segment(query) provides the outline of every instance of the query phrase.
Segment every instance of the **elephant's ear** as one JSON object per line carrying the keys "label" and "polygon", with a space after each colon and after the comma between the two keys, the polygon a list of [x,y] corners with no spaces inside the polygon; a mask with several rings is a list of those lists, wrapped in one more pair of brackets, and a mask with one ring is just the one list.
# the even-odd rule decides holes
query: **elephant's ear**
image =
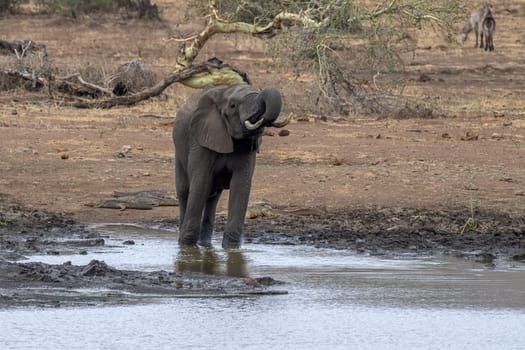
{"label": "elephant's ear", "polygon": [[194,113],[191,122],[191,131],[199,144],[204,147],[219,153],[233,153],[233,142],[232,138],[227,131],[226,125],[222,119],[218,108],[215,101],[211,97],[204,95],[199,102],[197,108]]}

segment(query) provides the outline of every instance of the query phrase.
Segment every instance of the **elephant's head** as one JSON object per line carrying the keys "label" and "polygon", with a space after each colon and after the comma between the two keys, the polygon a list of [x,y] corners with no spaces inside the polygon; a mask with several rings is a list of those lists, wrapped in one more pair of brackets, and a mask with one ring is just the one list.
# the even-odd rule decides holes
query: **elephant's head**
{"label": "elephant's head", "polygon": [[288,123],[289,119],[283,122],[276,122],[281,110],[281,95],[279,91],[273,88],[269,88],[259,91],[247,84],[240,84],[228,87],[213,87],[203,92],[197,102],[197,106],[191,120],[191,131],[200,145],[220,153],[231,153],[234,149],[234,140],[260,137],[264,126],[282,127]]}

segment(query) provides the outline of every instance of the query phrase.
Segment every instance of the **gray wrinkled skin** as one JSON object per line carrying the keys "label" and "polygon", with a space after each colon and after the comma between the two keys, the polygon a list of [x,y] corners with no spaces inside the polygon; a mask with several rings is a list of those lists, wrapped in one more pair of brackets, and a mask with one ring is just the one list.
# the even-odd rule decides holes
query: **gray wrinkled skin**
{"label": "gray wrinkled skin", "polygon": [[[217,203],[224,188],[230,190],[227,222],[222,243],[224,248],[238,248],[241,244],[242,234],[256,158],[256,154],[260,145],[263,128],[271,125],[278,117],[281,107],[280,92],[271,88],[260,91],[245,83],[228,87],[211,87],[191,97],[178,112],[174,125],[173,136],[175,152],[176,191],[180,204],[180,229],[179,244],[210,246],[214,223]],[[253,124],[260,122],[261,126],[251,130],[246,127],[246,121]]]}

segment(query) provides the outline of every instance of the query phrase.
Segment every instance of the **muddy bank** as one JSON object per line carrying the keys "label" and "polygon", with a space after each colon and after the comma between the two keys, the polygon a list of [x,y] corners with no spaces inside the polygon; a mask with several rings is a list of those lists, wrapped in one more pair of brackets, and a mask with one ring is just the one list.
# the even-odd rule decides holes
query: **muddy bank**
{"label": "muddy bank", "polygon": [[222,276],[208,276],[162,271],[144,272],[138,271],[120,270],[110,267],[102,261],[92,260],[89,264],[82,266],[75,266],[69,262],[59,265],[53,265],[41,263],[13,263],[0,260],[0,307],[29,305],[46,306],[70,306],[92,304],[127,304],[145,302],[149,302],[156,299],[171,297],[181,298],[196,297],[202,298],[206,297],[221,298],[259,295],[282,294],[287,292],[283,290],[268,289],[269,285],[281,284],[270,278],[233,278]]}
{"label": "muddy bank", "polygon": [[[75,266],[68,262],[58,265],[24,262],[25,257],[38,254],[64,255],[89,254],[101,248],[108,249],[106,236],[89,227],[76,223],[65,215],[39,211],[8,203],[9,197],[4,197],[0,207],[0,306],[40,305],[45,306],[144,302],[164,297],[225,297],[282,293],[285,289],[276,289],[273,278],[258,278],[207,275],[194,270],[170,272],[164,271],[147,272],[118,270],[101,261],[93,260],[85,266]],[[502,260],[525,261],[525,218],[485,211],[470,213],[452,210],[421,210],[402,208],[347,209],[330,212],[317,209],[298,209],[288,208],[277,215],[263,216],[247,220],[245,241],[253,243],[300,245],[313,245],[318,247],[353,250],[358,254],[387,255],[410,254],[414,255],[445,254],[467,258],[488,266],[493,266]],[[153,224],[173,228],[177,221],[161,221]],[[224,221],[220,216],[216,227],[219,232],[223,229]]]}
{"label": "muddy bank", "polygon": [[[327,248],[354,250],[358,253],[383,254],[433,254],[470,255],[478,253],[490,254],[496,257],[525,260],[525,217],[498,212],[478,209],[472,211],[451,209],[371,208],[350,208],[331,211],[314,208],[288,208],[273,209],[268,215],[263,211],[261,215],[246,220],[245,241],[255,243],[292,244],[304,244]],[[0,259],[11,260],[22,260],[24,255],[45,254],[86,254],[86,249],[105,245],[104,238],[100,233],[74,221],[65,214],[40,211],[14,204],[11,197],[0,194]],[[149,223],[171,228],[178,226],[177,220],[164,220]],[[225,217],[218,215],[216,229],[218,236],[224,228]]]}
{"label": "muddy bank", "polygon": [[[9,197],[3,196],[0,204],[0,307],[7,307],[28,305],[47,306],[62,306],[139,303],[167,297],[240,297],[254,295],[265,295],[286,293],[285,289],[276,289],[271,287],[282,284],[269,277],[253,278],[245,275],[239,276],[219,276],[207,275],[194,271],[191,263],[175,272],[161,271],[146,272],[115,269],[102,261],[94,260],[83,266],[73,265],[69,262],[56,265],[34,262],[27,263],[23,260],[32,255],[62,255],[66,256],[94,254],[99,250],[117,248],[107,245],[107,236],[102,235],[94,229],[74,222],[66,216],[35,210],[15,204],[8,204]],[[133,244],[133,241],[124,241],[122,245]]]}
{"label": "muddy bank", "polygon": [[478,210],[471,213],[464,210],[433,210],[402,208],[369,208],[365,209],[349,209],[330,212],[319,210],[297,210],[297,214],[270,218],[258,218],[247,221],[246,240],[253,243],[305,244],[328,248],[343,249],[352,249],[358,253],[381,254],[445,254],[468,257],[483,262],[490,262],[497,258],[525,261],[525,217],[517,217],[502,213]]}

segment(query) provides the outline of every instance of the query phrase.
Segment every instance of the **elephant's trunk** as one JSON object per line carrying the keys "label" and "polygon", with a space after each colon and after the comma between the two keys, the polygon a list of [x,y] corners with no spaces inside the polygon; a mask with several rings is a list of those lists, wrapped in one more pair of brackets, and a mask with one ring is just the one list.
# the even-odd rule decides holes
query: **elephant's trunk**
{"label": "elephant's trunk", "polygon": [[256,122],[252,122],[249,120],[245,121],[245,127],[249,130],[255,130],[264,125],[280,128],[285,126],[290,120],[290,118],[282,122],[278,122],[276,121],[281,111],[282,103],[280,92],[274,88],[266,88],[260,92],[256,99],[256,103],[258,106],[259,116]]}
{"label": "elephant's trunk", "polygon": [[266,124],[271,124],[276,120],[280,113],[282,104],[280,92],[274,88],[266,88],[258,95],[257,102],[259,106],[259,110],[264,110],[262,117],[265,120]]}

